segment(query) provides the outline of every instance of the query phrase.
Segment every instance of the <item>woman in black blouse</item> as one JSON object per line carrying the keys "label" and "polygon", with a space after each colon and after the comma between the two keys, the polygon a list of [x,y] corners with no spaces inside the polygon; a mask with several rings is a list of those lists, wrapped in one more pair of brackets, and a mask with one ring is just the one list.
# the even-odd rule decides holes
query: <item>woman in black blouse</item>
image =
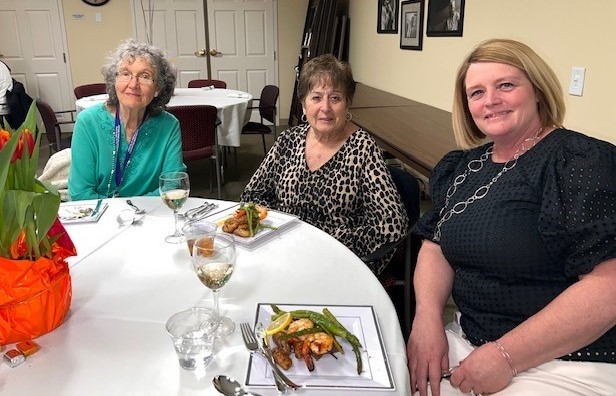
{"label": "woman in black blouse", "polygon": [[[555,74],[539,56],[524,44],[511,40],[484,41],[470,53],[459,68],[456,81],[453,114],[453,125],[457,140],[464,150],[448,153],[436,167],[431,178],[433,208],[418,223],[414,231],[424,238],[415,274],[416,313],[407,348],[411,387],[426,396],[429,387],[432,395],[488,394],[509,395],[615,395],[616,388],[616,146],[561,127],[565,111],[561,87]],[[461,314],[459,324],[442,325],[442,311],[451,292]],[[442,372],[451,372],[450,381],[441,381]]]}

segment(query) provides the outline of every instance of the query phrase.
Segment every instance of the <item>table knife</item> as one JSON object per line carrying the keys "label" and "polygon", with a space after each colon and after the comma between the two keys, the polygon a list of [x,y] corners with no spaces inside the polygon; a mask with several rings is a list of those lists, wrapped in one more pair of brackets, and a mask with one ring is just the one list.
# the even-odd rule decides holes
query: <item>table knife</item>
{"label": "table knife", "polygon": [[90,216],[93,217],[95,217],[99,211],[102,205],[103,200],[102,199],[98,199],[97,203],[95,207]]}

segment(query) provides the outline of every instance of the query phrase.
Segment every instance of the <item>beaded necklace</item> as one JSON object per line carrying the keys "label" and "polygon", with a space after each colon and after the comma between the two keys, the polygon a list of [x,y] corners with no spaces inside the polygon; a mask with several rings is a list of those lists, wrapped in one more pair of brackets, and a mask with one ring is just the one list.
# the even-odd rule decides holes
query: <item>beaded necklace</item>
{"label": "beaded necklace", "polygon": [[[486,184],[477,188],[473,194],[464,201],[460,201],[453,205],[451,209],[446,212],[450,199],[455,193],[459,185],[461,185],[471,173],[479,172],[483,167],[488,158],[490,158],[493,151],[493,145],[487,148],[486,152],[481,155],[479,159],[471,160],[467,165],[467,169],[461,174],[455,177],[453,183],[448,189],[446,195],[445,204],[439,213],[440,219],[437,223],[433,239],[434,242],[439,242],[441,238],[441,226],[454,215],[460,214],[472,203],[485,197],[488,193],[492,185],[504,174],[515,167],[520,156],[532,148],[536,144],[544,127],[541,127],[534,136],[526,139],[518,150],[514,154],[512,159],[506,162],[501,170]],[[528,142],[532,143],[527,147]]]}
{"label": "beaded necklace", "polygon": [[106,197],[110,197],[111,186],[112,180],[115,179],[115,184],[116,186],[111,197],[117,197],[119,194],[119,189],[124,179],[129,165],[130,165],[132,153],[134,149],[140,129],[146,118],[148,113],[147,108],[139,125],[139,126],[131,138],[124,161],[123,166],[120,166],[120,154],[119,156],[121,140],[121,122],[119,114],[119,109],[116,109],[114,131],[114,149],[112,152],[112,165],[107,188]]}

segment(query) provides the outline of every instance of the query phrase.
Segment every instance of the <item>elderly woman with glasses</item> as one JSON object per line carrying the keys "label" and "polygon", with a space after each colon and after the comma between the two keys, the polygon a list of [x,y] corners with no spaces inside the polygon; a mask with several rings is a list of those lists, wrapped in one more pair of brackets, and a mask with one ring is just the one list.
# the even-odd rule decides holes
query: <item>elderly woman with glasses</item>
{"label": "elderly woman with glasses", "polygon": [[167,60],[163,51],[151,45],[128,40],[121,44],[109,58],[102,71],[107,85],[108,98],[106,102],[86,109],[79,113],[73,131],[68,189],[72,200],[92,199],[118,196],[159,195],[159,174],[170,171],[184,171],[186,168],[182,161],[181,136],[178,120],[164,110],[172,95],[176,79],[171,63]]}

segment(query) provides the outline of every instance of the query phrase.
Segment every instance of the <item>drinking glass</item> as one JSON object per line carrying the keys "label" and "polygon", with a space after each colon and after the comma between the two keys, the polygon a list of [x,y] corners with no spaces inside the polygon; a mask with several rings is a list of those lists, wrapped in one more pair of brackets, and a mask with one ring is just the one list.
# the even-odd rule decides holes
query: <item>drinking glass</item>
{"label": "drinking glass", "polygon": [[159,181],[160,193],[165,204],[174,211],[175,229],[175,233],[167,236],[164,240],[169,243],[179,243],[184,242],[184,236],[181,231],[178,224],[178,211],[186,201],[189,195],[190,190],[189,175],[185,172],[166,172],[160,175]]}
{"label": "drinking glass", "polygon": [[196,240],[205,237],[209,237],[209,239],[202,239],[202,247],[210,246],[210,250],[214,234],[216,233],[217,225],[209,221],[205,220],[200,220],[198,221],[193,221],[185,223],[182,229],[187,245],[191,257],[193,253],[193,246]]}
{"label": "drinking glass", "polygon": [[233,332],[236,324],[228,317],[220,316],[218,299],[219,295],[219,291],[229,280],[233,272],[236,260],[236,249],[234,239],[230,236],[219,234],[212,235],[197,239],[194,244],[192,259],[195,270],[200,281],[207,287],[213,291],[214,309],[220,318],[220,324],[216,332],[216,337],[222,337]]}
{"label": "drinking glass", "polygon": [[177,313],[170,317],[166,324],[166,330],[171,339],[177,354],[180,366],[186,370],[204,369],[213,359],[214,335],[220,321],[216,313],[211,309],[200,307],[194,307],[187,310]]}

